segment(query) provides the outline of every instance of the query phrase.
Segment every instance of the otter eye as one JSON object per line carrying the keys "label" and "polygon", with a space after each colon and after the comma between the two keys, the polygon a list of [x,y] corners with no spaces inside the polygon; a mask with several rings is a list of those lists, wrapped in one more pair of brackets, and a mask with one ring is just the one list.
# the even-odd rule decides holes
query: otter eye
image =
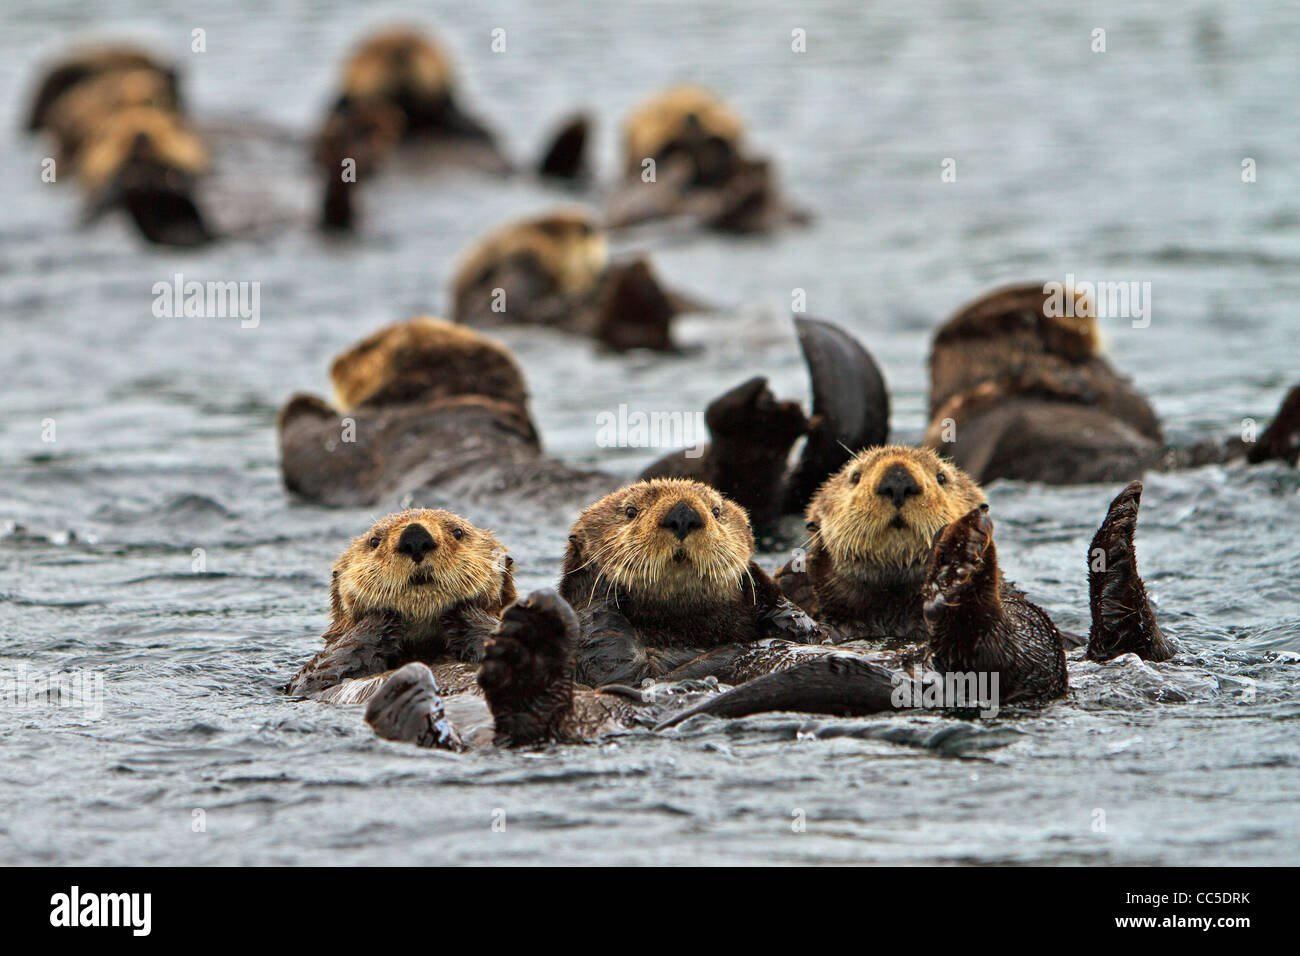
{"label": "otter eye", "polygon": [[721,514],[721,510],[720,506],[715,506],[712,510],[712,514],[715,519],[720,518]]}
{"label": "otter eye", "polygon": [[630,506],[626,508],[625,512],[628,519],[634,519],[639,513],[638,509],[634,506]]}
{"label": "otter eye", "polygon": [[939,471],[936,476],[937,483],[941,485],[946,484],[947,480],[947,474],[943,471]]}
{"label": "otter eye", "polygon": [[859,483],[861,479],[861,471],[854,471],[850,476],[850,484],[855,485]]}
{"label": "otter eye", "polygon": [[381,544],[381,539],[377,536],[370,538],[368,543],[371,548],[376,548]]}
{"label": "otter eye", "polygon": [[452,531],[453,538],[457,540],[461,540],[464,535],[464,531],[459,527],[454,527]]}

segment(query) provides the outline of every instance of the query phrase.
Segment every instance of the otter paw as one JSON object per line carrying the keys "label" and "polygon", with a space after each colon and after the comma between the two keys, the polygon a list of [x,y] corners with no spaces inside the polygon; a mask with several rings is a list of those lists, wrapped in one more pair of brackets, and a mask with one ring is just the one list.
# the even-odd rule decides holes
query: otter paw
{"label": "otter paw", "polygon": [[410,663],[396,671],[380,688],[367,706],[365,719],[378,735],[386,739],[414,744],[423,747],[459,751],[465,748],[460,736],[446,718],[442,702],[432,672],[423,663]]}
{"label": "otter paw", "polygon": [[922,592],[924,613],[928,617],[948,607],[958,605],[977,574],[984,566],[987,549],[992,540],[993,525],[987,504],[981,504],[962,518],[944,527],[936,535]]}

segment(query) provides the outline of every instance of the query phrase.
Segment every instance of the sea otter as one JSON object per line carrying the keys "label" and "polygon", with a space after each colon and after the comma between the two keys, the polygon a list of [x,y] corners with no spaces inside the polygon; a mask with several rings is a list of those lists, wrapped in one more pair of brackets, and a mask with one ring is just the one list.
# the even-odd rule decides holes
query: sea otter
{"label": "sea otter", "polygon": [[799,567],[789,563],[776,573],[784,591],[819,620],[850,638],[912,643],[926,640],[929,634],[923,613],[922,587],[936,532],[985,503],[983,491],[969,476],[928,449],[891,445],[863,450],[824,483],[809,504],[806,515],[810,537]]}
{"label": "sea otter", "polygon": [[160,79],[169,89],[168,98],[173,109],[179,109],[180,98],[175,70],[144,50],[124,45],[103,45],[76,50],[45,70],[32,98],[24,128],[29,132],[34,133],[47,128],[57,105],[69,94],[88,82],[106,75],[125,72],[148,71]]}
{"label": "sea otter", "polygon": [[1243,456],[1253,464],[1277,457],[1295,464],[1300,451],[1300,385],[1290,391],[1271,426],[1252,444],[1238,439],[1204,442],[1185,449],[1166,446],[1158,419],[1147,399],[1100,355],[1094,304],[1077,296],[1073,308],[1062,308],[1042,283],[999,289],[958,310],[936,333],[930,359],[930,423],[923,443],[950,458],[980,483],[1005,478],[1063,484],[1129,480],[1149,469],[1170,469],[1224,461]]}
{"label": "sea otter", "polygon": [[112,209],[125,209],[146,240],[165,245],[194,246],[213,238],[195,195],[197,181],[208,167],[208,153],[200,139],[183,119],[175,72],[139,50],[110,47],[76,54],[50,70],[38,87],[28,120],[29,130],[47,129],[56,138],[59,165],[79,177],[86,193],[86,222],[93,221]]}
{"label": "sea otter", "polygon": [[454,514],[439,510],[413,509],[385,516],[352,542],[333,567],[331,590],[331,624],[323,636],[325,647],[305,664],[285,688],[290,694],[343,703],[363,702],[376,692],[389,672],[414,660],[433,668],[443,689],[455,692],[474,688],[474,671],[487,636],[496,625],[503,608],[515,598],[511,558],[494,536]]}
{"label": "sea otter", "polygon": [[154,243],[177,246],[198,246],[214,238],[196,198],[196,185],[208,166],[208,153],[201,140],[175,113],[147,106],[138,106],[111,113],[94,126],[79,153],[77,171],[87,192],[87,218],[92,221],[111,209],[122,208],[130,215],[144,237]]}
{"label": "sea otter", "polygon": [[[371,505],[429,491],[458,502],[527,498],[546,507],[568,511],[618,488],[626,480],[600,471],[576,469],[543,455],[528,409],[523,378],[508,351],[465,326],[423,318],[381,329],[338,358],[333,366],[337,408],[310,394],[293,396],[278,418],[282,474],[287,488],[311,500],[334,505]],[[869,439],[882,424],[867,411],[884,391],[877,369],[860,345],[831,324],[801,318],[796,323],[813,380],[812,424],[795,402],[777,402],[761,378],[733,387],[709,405],[705,418],[713,441],[697,458],[673,454],[650,468],[654,477],[688,477],[706,481],[756,515],[778,514],[795,490],[819,481],[847,455],[841,447]],[[786,468],[792,446],[805,431],[808,439],[794,471]]]}
{"label": "sea otter", "polygon": [[[684,478],[641,481],[602,497],[583,511],[570,532],[559,591],[581,616],[583,641],[578,653],[577,680],[593,686],[637,682],[645,678],[663,678],[719,646],[743,646],[764,638],[783,637],[798,643],[821,643],[824,631],[793,605],[753,559],[754,539],[745,511],[710,486]],[[695,665],[690,676],[729,676],[725,657],[713,653],[708,659],[713,666]]]}
{"label": "sea otter", "polygon": [[785,222],[807,222],[807,214],[789,207],[780,199],[770,161],[744,155],[743,124],[739,116],[711,92],[692,85],[665,89],[638,106],[625,121],[623,140],[623,180],[609,203],[608,222],[612,228],[668,216],[685,216],[709,228],[729,232],[763,232]]}
{"label": "sea otter", "polygon": [[[937,532],[928,556],[919,595],[927,633],[925,644],[888,656],[846,646],[796,649],[758,645],[750,651],[751,660],[737,659],[738,670],[766,663],[767,672],[737,688],[674,715],[659,726],[671,726],[699,713],[733,717],[778,709],[842,715],[857,715],[909,708],[924,699],[923,685],[935,689],[938,706],[971,710],[977,702],[968,695],[980,678],[998,678],[992,700],[979,700],[977,705],[1040,705],[1065,695],[1070,684],[1063,637],[1047,613],[1005,582],[998,567],[988,504],[981,504]],[[1152,661],[1168,660],[1176,651],[1157,624],[1136,565],[1134,535],[1142,485],[1135,480],[1115,497],[1088,550],[1091,625],[1087,658],[1103,661],[1129,652]]]}
{"label": "sea otter", "polygon": [[674,351],[669,325],[676,314],[696,306],[691,300],[663,289],[645,257],[610,264],[607,236],[584,211],[563,210],[506,224],[474,243],[462,257],[452,284],[452,317],[457,322],[480,325],[504,322],[548,325],[586,334],[619,351],[637,348]]}

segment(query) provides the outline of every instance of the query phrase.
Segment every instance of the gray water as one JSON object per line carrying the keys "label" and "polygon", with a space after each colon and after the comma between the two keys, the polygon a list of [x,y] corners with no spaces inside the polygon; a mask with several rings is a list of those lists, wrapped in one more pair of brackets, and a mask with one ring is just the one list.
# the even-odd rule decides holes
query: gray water
{"label": "gray water", "polygon": [[[340,59],[364,27],[411,16],[397,4],[227,2],[197,13],[175,3],[7,0],[0,12],[0,177],[0,669],[31,674],[85,670],[103,680],[103,713],[38,703],[0,707],[0,862],[113,864],[806,862],[1297,863],[1300,690],[1300,475],[1282,466],[1211,468],[1149,478],[1139,531],[1139,564],[1182,655],[1170,665],[1074,666],[1074,695],[1037,714],[968,724],[936,716],[859,720],[704,720],[674,735],[631,734],[588,746],[451,756],[376,741],[356,709],[285,700],[277,689],[314,650],[327,619],[329,568],[341,548],[382,512],[305,506],[280,488],[274,432],[275,410],[293,390],[325,391],[329,358],[377,325],[443,308],[456,254],[484,228],[571,199],[529,181],[391,174],[366,187],[362,241],[331,245],[313,233],[301,145],[328,99]],[[682,234],[644,241],[666,281],[726,308],[681,330],[697,350],[678,358],[601,355],[586,342],[533,330],[501,333],[523,363],[550,453],[630,474],[659,452],[596,447],[596,413],[618,407],[697,410],[722,388],[763,372],[782,396],[807,397],[789,317],[793,289],[806,289],[809,313],[842,323],[871,347],[890,381],[896,435],[915,440],[924,424],[928,335],[958,304],[1002,282],[1077,277],[1152,283],[1151,325],[1106,324],[1111,360],[1147,390],[1175,441],[1228,433],[1269,416],[1298,372],[1295,305],[1300,295],[1300,9],[1293,3],[980,4],[827,2],[789,13],[780,2],[593,7],[587,0],[534,4],[421,3],[418,16],[457,54],[467,97],[523,160],[565,112],[584,105],[598,116],[600,169],[613,172],[618,118],[643,95],[670,81],[697,80],[724,92],[750,120],[755,146],[775,156],[792,196],[818,214],[814,227],[748,241]],[[76,37],[141,37],[180,61],[196,118],[231,130],[250,120],[291,134],[257,150],[244,133],[213,139],[229,216],[271,221],[260,236],[189,253],[146,248],[122,221],[79,232],[75,184],[40,182],[45,146],[16,132],[36,67]],[[1005,570],[1068,629],[1087,630],[1084,550],[1116,487],[1057,489],[1001,483],[989,488]],[[180,271],[187,279],[261,282],[261,321],[154,318],[151,287]],[[502,506],[466,514],[511,544],[523,589],[555,581],[566,533]],[[207,53],[188,52],[194,27],[206,29]],[[807,53],[790,51],[792,29],[807,30]],[[494,27],[506,29],[506,53],[488,49]],[[957,182],[940,182],[943,159],[956,159]],[[1090,50],[1096,27],[1106,29],[1106,53]],[[1242,183],[1245,157],[1256,161],[1257,182]]]}

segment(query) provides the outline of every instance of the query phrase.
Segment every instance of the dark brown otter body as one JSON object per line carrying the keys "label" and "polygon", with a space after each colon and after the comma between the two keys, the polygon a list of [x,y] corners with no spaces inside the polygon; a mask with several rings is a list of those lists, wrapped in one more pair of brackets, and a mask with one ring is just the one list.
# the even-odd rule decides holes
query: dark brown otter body
{"label": "dark brown otter body", "polygon": [[287,693],[337,702],[363,702],[383,684],[379,676],[412,661],[436,668],[442,687],[454,691],[472,689],[475,663],[481,658],[484,640],[497,624],[501,610],[515,598],[510,562],[505,550],[491,534],[446,511],[412,510],[381,518],[367,533],[354,540],[335,565],[331,589],[331,625],[323,636],[326,647],[306,663],[286,687]]}
{"label": "dark brown otter body", "polygon": [[638,682],[646,678],[730,676],[728,661],[739,649],[760,639],[781,636],[803,643],[821,642],[823,634],[813,621],[793,607],[752,559],[753,537],[745,511],[710,487],[684,478],[642,481],[605,496],[584,511],[571,530],[559,591],[581,616],[583,640],[578,656],[578,680],[591,686]]}
{"label": "dark brown otter body", "polygon": [[678,313],[696,306],[691,300],[663,289],[645,257],[609,264],[606,235],[583,212],[560,212],[510,223],[479,240],[465,253],[453,283],[453,319],[473,326],[505,323],[547,325],[590,336],[618,351],[636,348],[674,351],[669,324]]}
{"label": "dark brown otter body", "polygon": [[1150,469],[1167,469],[1226,461],[1244,454],[1252,463],[1274,457],[1293,460],[1300,446],[1300,398],[1290,410],[1285,403],[1266,439],[1250,446],[1239,440],[1201,443],[1190,448],[1168,448],[1154,411],[1143,395],[1099,355],[1094,305],[1079,298],[1068,311],[1041,284],[1002,288],[961,309],[936,332],[931,355],[930,423],[924,444],[947,456],[982,484],[1000,478],[1042,481],[1056,484],[1127,481]]}
{"label": "dark brown otter body", "polygon": [[[764,232],[786,222],[807,223],[808,215],[785,204],[779,196],[770,162],[743,155],[743,125],[737,115],[708,91],[695,87],[676,87],[657,94],[630,114],[624,128],[624,178],[610,203],[607,220],[611,227],[630,225],[647,220],[684,215],[707,228],[728,232]],[[655,176],[648,178],[651,160]]]}
{"label": "dark brown otter body", "polygon": [[652,720],[654,709],[635,705],[624,696],[587,691],[575,685],[575,655],[579,640],[579,621],[571,607],[551,589],[538,590],[506,609],[499,625],[487,640],[478,679],[484,697],[464,695],[443,701],[444,689],[424,664],[410,664],[392,675],[368,706],[366,720],[385,739],[450,750],[464,750],[485,746],[527,746],[554,742],[577,743]]}

